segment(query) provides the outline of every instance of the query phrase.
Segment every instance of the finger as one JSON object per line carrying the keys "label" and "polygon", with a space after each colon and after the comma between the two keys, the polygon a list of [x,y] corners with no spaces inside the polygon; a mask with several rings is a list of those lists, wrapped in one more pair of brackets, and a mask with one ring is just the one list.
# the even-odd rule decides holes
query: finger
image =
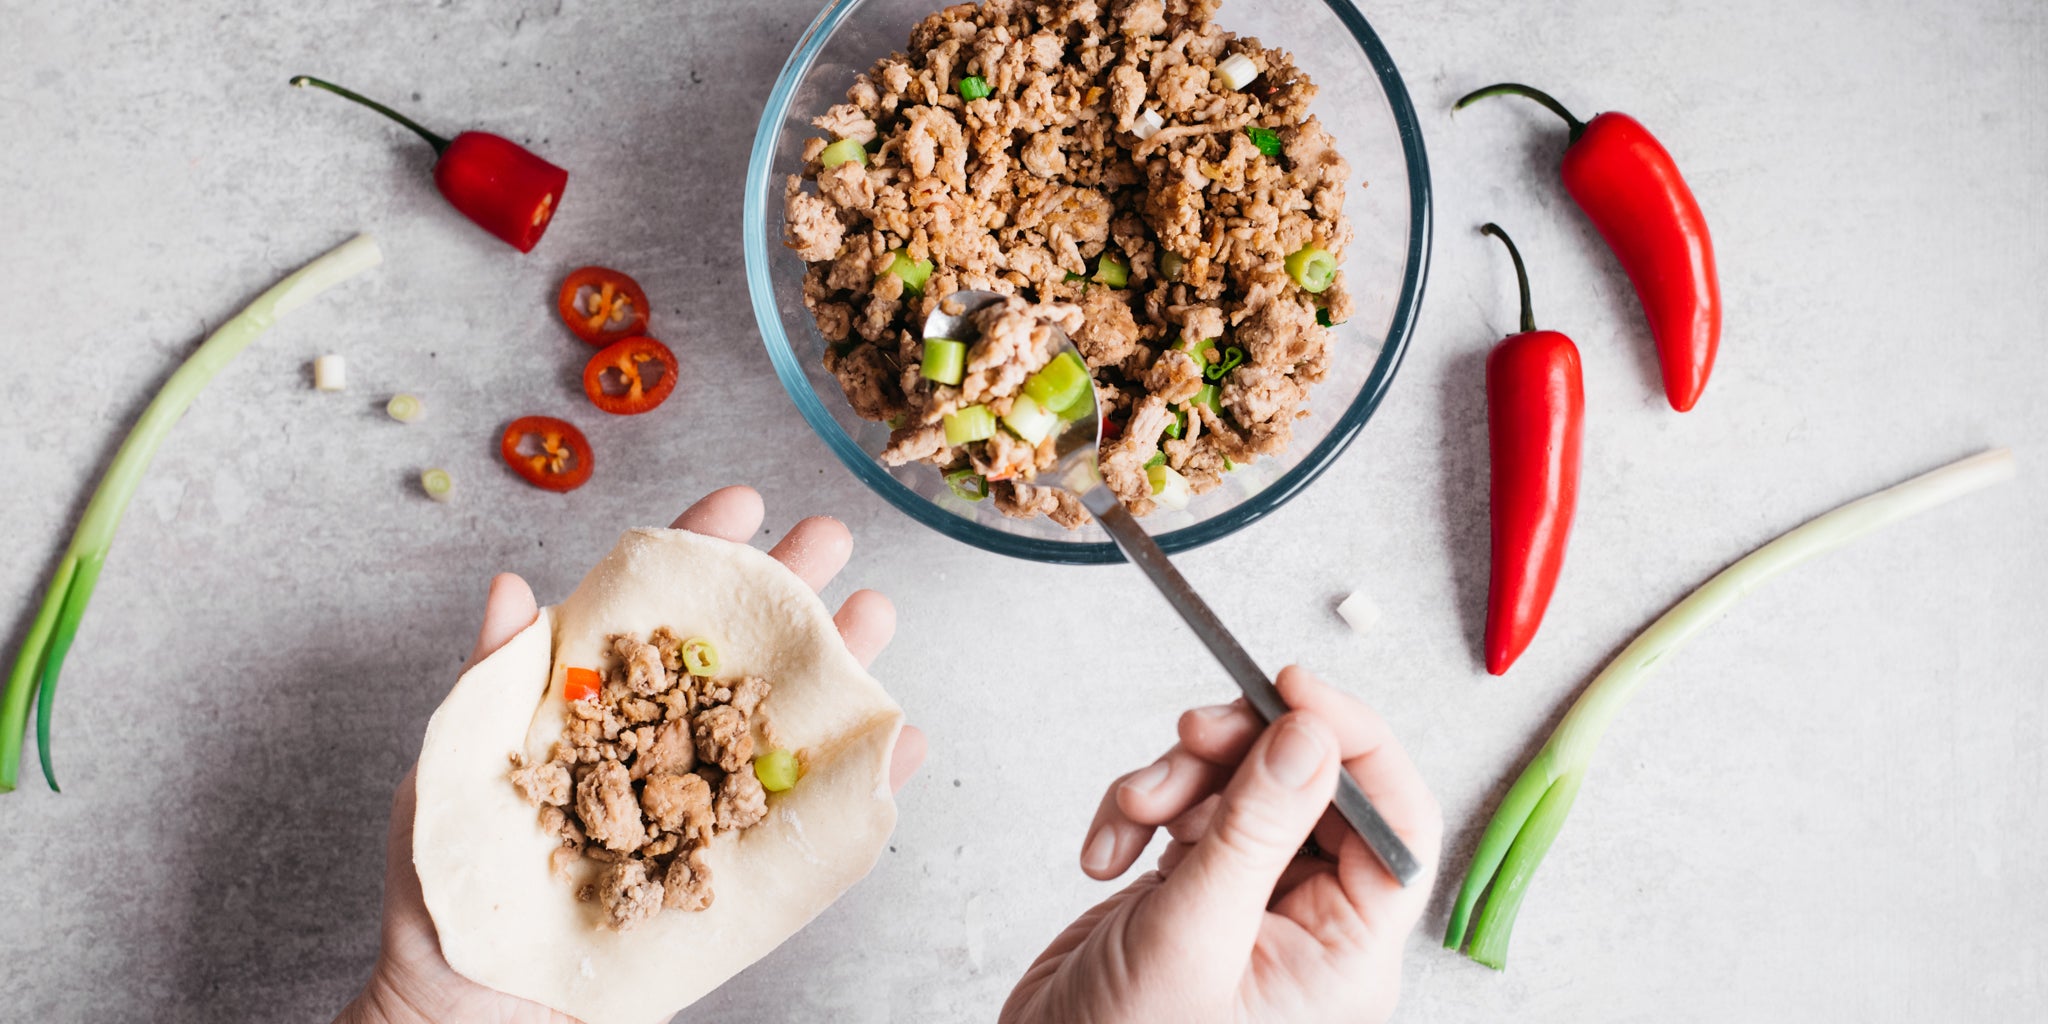
{"label": "finger", "polygon": [[749,543],[760,529],[764,514],[763,502],[759,494],[749,487],[736,485],[722,488],[705,495],[673,521],[672,527],[739,543]]}
{"label": "finger", "polygon": [[1192,709],[1182,715],[1176,726],[1182,746],[1194,755],[1212,763],[1234,767],[1240,763],[1266,724],[1242,698],[1230,703]]}
{"label": "finger", "polygon": [[534,621],[538,614],[537,604],[530,588],[521,577],[510,573],[501,573],[493,578],[489,586],[482,623],[469,662],[472,666],[497,650]]}
{"label": "finger", "polygon": [[818,516],[800,520],[769,553],[798,575],[814,590],[822,590],[848,561],[852,550],[852,535],[842,523],[829,517]]}
{"label": "finger", "polygon": [[1123,783],[1137,773],[1132,772],[1112,782],[1102,799],[1082,845],[1080,863],[1085,875],[1098,880],[1108,880],[1120,876],[1137,860],[1155,832],[1154,826],[1128,820],[1117,805],[1117,791]]}
{"label": "finger", "polygon": [[1339,868],[1334,862],[1314,857],[1298,857],[1287,866],[1275,886],[1268,907],[1279,905],[1289,894],[1314,879],[1334,876]]}
{"label": "finger", "polygon": [[1168,844],[1163,848],[1157,862],[1157,870],[1163,875],[1171,874],[1184,860],[1188,852],[1192,850],[1195,843],[1176,841]]}
{"label": "finger", "polygon": [[1175,841],[1192,845],[1208,833],[1217,807],[1220,803],[1220,794],[1215,794],[1201,801],[1166,825],[1166,829]]}
{"label": "finger", "polygon": [[834,616],[834,622],[847,648],[863,667],[869,666],[893,638],[897,622],[897,616],[892,602],[884,595],[874,590],[862,589],[849,596]]}
{"label": "finger", "polygon": [[1114,790],[1119,809],[1128,820],[1147,825],[1165,825],[1207,797],[1220,791],[1230,778],[1231,769],[1209,763],[1195,757],[1177,745],[1152,764],[1126,777]]}
{"label": "finger", "polygon": [[1337,743],[1329,727],[1312,714],[1294,711],[1278,719],[1254,744],[1223,793],[1208,830],[1145,908],[1144,932],[1162,942],[1196,934],[1208,938],[1197,955],[1207,961],[1196,969],[1239,970],[1249,957],[1274,886],[1329,804],[1340,768]]}
{"label": "finger", "polygon": [[892,792],[900,790],[922,765],[928,751],[928,740],[920,728],[905,724],[899,731],[892,751],[889,773]]}

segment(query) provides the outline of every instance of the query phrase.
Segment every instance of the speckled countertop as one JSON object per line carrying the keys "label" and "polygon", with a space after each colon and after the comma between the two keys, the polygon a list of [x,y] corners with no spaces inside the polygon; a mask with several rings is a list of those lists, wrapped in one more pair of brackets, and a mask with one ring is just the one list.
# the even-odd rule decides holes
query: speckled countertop
{"label": "speckled countertop", "polygon": [[[771,535],[805,512],[842,516],[860,544],[843,582],[893,594],[905,627],[876,670],[933,740],[890,850],[871,877],[785,947],[683,1016],[701,1021],[985,1020],[1058,926],[1106,891],[1073,865],[1101,785],[1167,744],[1177,709],[1229,695],[1224,681],[1131,571],[1040,567],[977,552],[913,525],[855,483],[793,414],[761,354],[742,279],[738,194],[755,115],[815,0],[750,3],[0,3],[0,274],[12,291],[1,371],[0,601],[10,652],[96,470],[175,360],[262,283],[362,228],[384,241],[385,268],[286,323],[227,370],[166,443],[121,532],[67,674],[56,730],[65,795],[30,786],[0,799],[0,1018],[47,1021],[323,1020],[357,985],[373,954],[385,804],[471,637],[489,573],[515,569],[557,600],[626,525],[662,522],[707,488],[747,480],[768,496]],[[1393,719],[1446,805],[1456,872],[1506,781],[1579,685],[1647,620],[1723,563],[1815,511],[1992,443],[2020,449],[2022,480],[1908,524],[1771,585],[1673,659],[1620,722],[1526,903],[1505,976],[1436,949],[1449,885],[1411,947],[1402,1019],[1424,1021],[2022,1019],[2048,1003],[2044,729],[2048,729],[2048,402],[2048,8],[2035,1],[1702,4],[1395,0],[1368,7],[1423,111],[1438,199],[1436,260],[1413,351],[1380,415],[1323,480],[1276,515],[1183,561],[1269,665],[1298,659],[1345,683]],[[1449,99],[1499,75],[1555,86],[1583,108],[1622,107],[1660,131],[1687,171],[1714,226],[1729,307],[1723,358],[1700,411],[1681,418],[1664,408],[1627,282],[1540,164],[1525,121],[1451,122]],[[1540,642],[1506,681],[1475,663],[1486,545],[1480,358],[1514,315],[1499,253],[1467,229],[1485,218],[1510,223],[1530,257],[1545,322],[1572,330],[1586,354],[1590,454],[1572,560]],[[676,415],[600,424],[598,442],[634,462],[566,501],[528,491],[494,467],[490,431],[514,412],[571,407],[579,358],[541,302],[567,267],[599,258],[635,272],[691,372]],[[424,150],[282,86],[297,71],[319,71],[427,114],[527,138],[576,174],[572,200],[537,253],[521,259],[461,222],[426,186]],[[964,649],[959,611],[992,593],[1059,595],[1047,619],[1087,671],[1054,670],[1029,632],[996,632]],[[1352,636],[1330,608],[1357,587],[1386,609],[1377,632]],[[304,367],[324,350],[349,355],[351,391],[315,394]],[[430,463],[455,472],[462,500],[431,506],[406,481]],[[428,420],[398,428],[375,405],[400,387],[426,396]]]}

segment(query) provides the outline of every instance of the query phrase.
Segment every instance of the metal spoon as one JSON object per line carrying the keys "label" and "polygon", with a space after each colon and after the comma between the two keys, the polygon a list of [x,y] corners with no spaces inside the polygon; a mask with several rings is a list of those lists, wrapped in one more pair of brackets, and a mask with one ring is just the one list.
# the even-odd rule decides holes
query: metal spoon
{"label": "metal spoon", "polygon": [[[1114,493],[1102,481],[1098,464],[1101,418],[1092,414],[1060,423],[1055,443],[1058,461],[1050,470],[1040,472],[1033,483],[1061,488],[1075,494],[1128,559],[1141,570],[1237,683],[1251,706],[1268,722],[1290,710],[1268,677],[1178,571]],[[1420,873],[1420,864],[1347,772],[1341,772],[1333,804],[1393,878],[1405,887]],[[925,322],[923,336],[971,342],[973,331],[967,316],[988,304],[1006,298],[990,291],[962,290],[942,300]],[[1063,351],[1079,353],[1072,341],[1058,327],[1049,325]]]}

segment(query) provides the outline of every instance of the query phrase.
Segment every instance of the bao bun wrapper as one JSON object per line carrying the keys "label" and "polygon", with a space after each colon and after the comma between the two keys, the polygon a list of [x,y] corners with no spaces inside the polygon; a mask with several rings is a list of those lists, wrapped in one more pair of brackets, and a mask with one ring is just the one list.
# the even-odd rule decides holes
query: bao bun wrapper
{"label": "bao bun wrapper", "polygon": [[[590,1024],[653,1024],[667,1019],[779,945],[872,869],[897,817],[887,773],[902,711],[846,649],[825,605],[793,572],[753,547],[678,530],[630,530],[560,606],[542,609],[536,621],[462,677],[430,720],[419,761],[413,857],[444,956],[455,970],[481,984],[555,1008]],[[717,835],[705,849],[716,899],[704,912],[669,910],[625,933],[604,928],[597,904],[577,901],[575,889],[596,874],[595,865],[579,863],[574,881],[554,877],[547,866],[555,843],[508,779],[512,751],[542,761],[564,728],[563,678],[567,666],[597,667],[608,661],[607,636],[621,632],[644,638],[661,624],[712,640],[722,661],[718,678],[760,675],[773,685],[764,709],[786,746],[807,751],[808,771],[794,789],[769,795],[767,818],[747,831]]]}

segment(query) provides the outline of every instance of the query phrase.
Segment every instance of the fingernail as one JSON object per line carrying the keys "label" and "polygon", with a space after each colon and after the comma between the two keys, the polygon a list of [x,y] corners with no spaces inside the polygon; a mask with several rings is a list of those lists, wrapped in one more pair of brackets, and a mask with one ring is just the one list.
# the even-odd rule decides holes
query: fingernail
{"label": "fingernail", "polygon": [[1235,705],[1229,704],[1221,704],[1201,707],[1194,709],[1194,714],[1205,719],[1213,720],[1231,717],[1236,711]]}
{"label": "fingernail", "polygon": [[1106,826],[1100,826],[1087,838],[1081,860],[1084,870],[1092,874],[1108,873],[1116,848],[1116,838],[1113,829]]}
{"label": "fingernail", "polygon": [[1279,724],[1263,758],[1264,766],[1276,781],[1289,788],[1300,788],[1313,779],[1327,756],[1327,748],[1317,730],[1289,718]]}
{"label": "fingernail", "polygon": [[1165,757],[1134,773],[1124,781],[1123,787],[1137,795],[1148,795],[1162,784],[1170,774],[1171,768]]}

